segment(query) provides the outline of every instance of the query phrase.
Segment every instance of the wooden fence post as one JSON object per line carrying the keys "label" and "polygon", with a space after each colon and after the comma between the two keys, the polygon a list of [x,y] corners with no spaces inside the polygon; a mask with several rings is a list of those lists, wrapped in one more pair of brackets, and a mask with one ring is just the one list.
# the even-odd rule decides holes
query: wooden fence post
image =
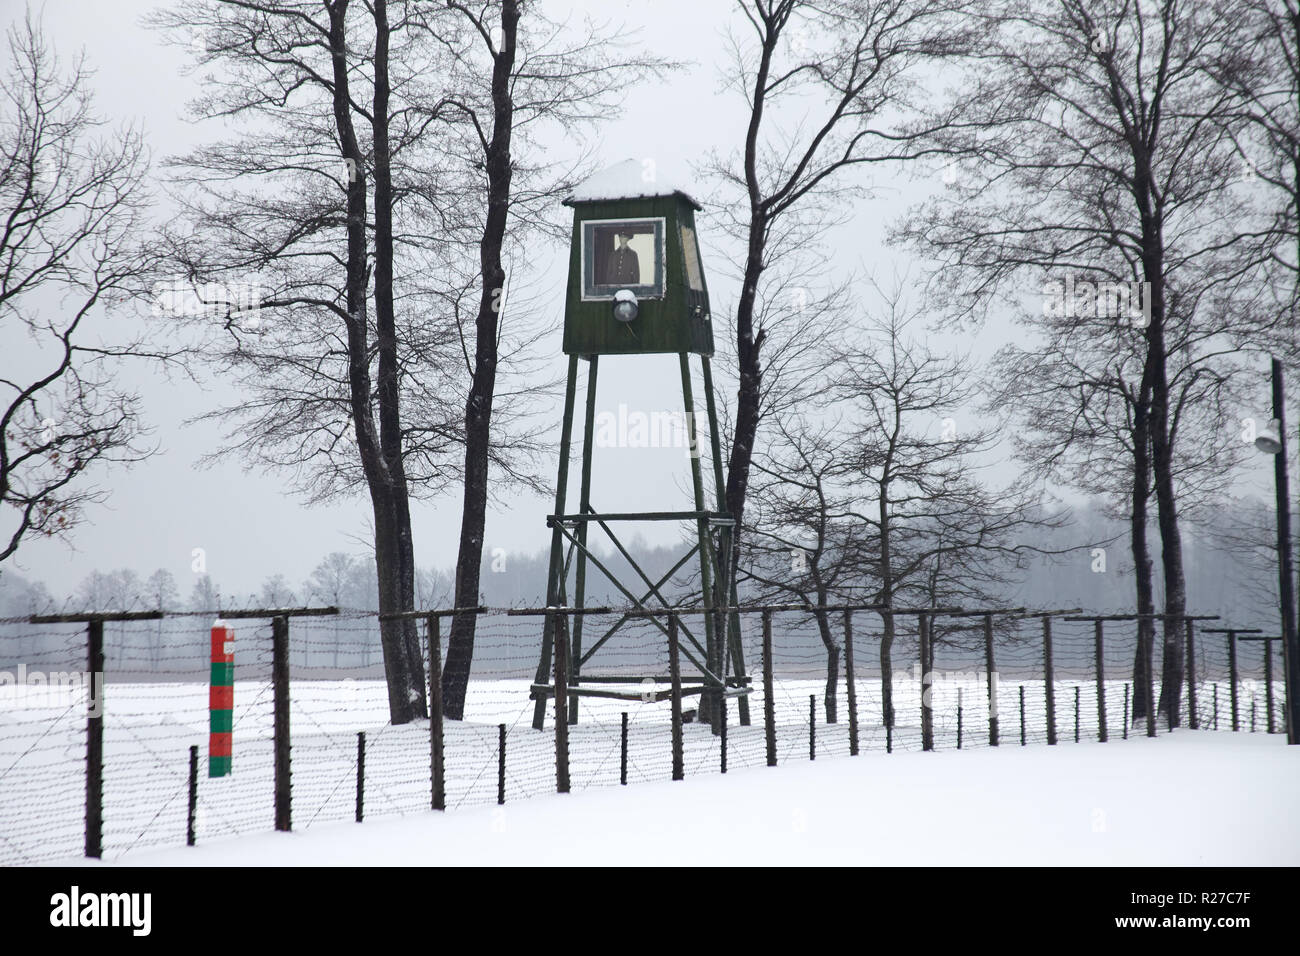
{"label": "wooden fence post", "polygon": [[187,816],[187,846],[194,846],[196,842],[197,794],[198,765],[199,759],[197,745],[190,746],[189,761],[188,797]]}
{"label": "wooden fence post", "polygon": [[275,830],[282,832],[291,831],[290,707],[289,628],[288,616],[281,615],[272,618],[272,637],[273,653],[272,670],[273,692],[274,782]]}
{"label": "wooden fence post", "polygon": [[723,775],[727,773],[728,737],[728,733],[727,720],[722,720],[720,728],[720,771]]}
{"label": "wooden fence post", "polygon": [[776,734],[774,708],[774,687],[772,653],[772,612],[768,609],[762,610],[763,650],[764,711],[767,767],[777,766]]}
{"label": "wooden fence post", "polygon": [[552,628],[555,638],[554,670],[556,778],[557,793],[570,793],[568,731],[568,684],[567,680],[569,648],[568,635],[568,619],[552,611],[547,614],[553,621]]}
{"label": "wooden fence post", "polygon": [[856,757],[859,753],[859,734],[853,649],[852,622],[852,610],[845,610],[843,614],[845,642],[846,685],[849,717],[850,754]]}
{"label": "wooden fence post", "polygon": [[815,743],[816,737],[815,731],[816,725],[816,695],[810,695],[810,712],[809,745],[810,761],[815,761],[816,749]]}
{"label": "wooden fence post", "polygon": [[1186,622],[1186,651],[1185,655],[1189,713],[1189,729],[1195,730],[1199,728],[1199,718],[1197,710],[1196,664],[1194,638],[1194,621],[1189,618]]}
{"label": "wooden fence post", "polygon": [[1050,615],[1044,615],[1042,619],[1046,710],[1048,745],[1057,745],[1056,716],[1054,678],[1054,665],[1052,643],[1052,624]]}
{"label": "wooden fence post", "polygon": [[1100,742],[1108,742],[1108,734],[1106,712],[1103,631],[1102,621],[1098,618],[1094,622],[1095,658],[1098,717],[1098,734]]}
{"label": "wooden fence post", "polygon": [[621,715],[620,758],[620,785],[627,785],[628,745],[628,714],[625,710]]}
{"label": "wooden fence post", "polygon": [[1020,740],[1021,746],[1025,746],[1027,742],[1026,737],[1025,702],[1024,684],[1019,685],[1019,706],[1020,728]]}
{"label": "wooden fence post", "polygon": [[440,635],[440,618],[432,613],[427,619],[430,693],[430,707],[431,806],[433,810],[445,811],[445,752],[442,683],[442,657]]}
{"label": "wooden fence post", "polygon": [[1080,742],[1080,687],[1076,684],[1074,690],[1074,740],[1076,743]]}
{"label": "wooden fence post", "polygon": [[963,731],[963,688],[959,686],[958,691],[957,720],[957,750],[962,749]]}
{"label": "wooden fence post", "polygon": [[1265,648],[1265,676],[1266,698],[1266,719],[1267,733],[1274,734],[1274,701],[1272,639],[1265,639],[1263,643]]}
{"label": "wooden fence post", "polygon": [[990,746],[998,746],[999,730],[998,722],[997,687],[998,682],[994,652],[992,620],[992,614],[983,615],[985,643],[986,669],[986,676],[988,688],[989,718],[989,740]]}
{"label": "wooden fence post", "polygon": [[931,694],[929,690],[932,686],[933,676],[929,669],[930,653],[930,631],[928,615],[923,613],[918,615],[918,626],[921,679],[920,683],[922,746],[923,751],[933,751],[933,731]]}
{"label": "wooden fence post", "polygon": [[499,732],[498,749],[498,805],[504,805],[506,790],[506,760],[507,726],[504,722],[498,725]]}
{"label": "wooden fence post", "polygon": [[[1147,737],[1157,737],[1156,724],[1157,701],[1154,691],[1154,663],[1152,657],[1149,653],[1146,655],[1147,663],[1144,678],[1144,692],[1146,699],[1146,717]],[[1154,641],[1154,620],[1151,629],[1151,640]],[[1139,618],[1139,631],[1142,631],[1141,622]]]}
{"label": "wooden fence post", "polygon": [[364,816],[364,785],[365,763],[365,731],[357,733],[357,768],[355,814],[355,821],[359,823],[363,822]]}
{"label": "wooden fence post", "polygon": [[1127,681],[1124,686],[1124,710],[1123,714],[1124,720],[1123,739],[1128,740],[1130,704],[1130,685]]}
{"label": "wooden fence post", "polygon": [[102,858],[103,790],[103,746],[104,680],[103,619],[92,619],[87,622],[88,646],[88,682],[89,686],[86,759],[85,840],[85,856],[92,858]]}
{"label": "wooden fence post", "polygon": [[672,780],[679,781],[684,779],[684,754],[681,685],[678,638],[678,619],[675,612],[670,611],[668,635],[671,694],[672,766]]}
{"label": "wooden fence post", "polygon": [[1232,728],[1234,732],[1239,730],[1238,679],[1236,645],[1236,633],[1230,630],[1228,634],[1228,650]]}

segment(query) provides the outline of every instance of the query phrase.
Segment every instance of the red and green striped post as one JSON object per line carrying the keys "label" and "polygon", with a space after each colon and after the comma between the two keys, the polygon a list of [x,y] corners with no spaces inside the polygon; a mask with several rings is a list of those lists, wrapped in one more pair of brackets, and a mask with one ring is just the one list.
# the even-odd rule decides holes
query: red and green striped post
{"label": "red and green striped post", "polygon": [[234,637],[233,629],[219,618],[213,625],[211,631],[209,773],[209,777],[222,777],[230,774],[232,763],[232,741]]}

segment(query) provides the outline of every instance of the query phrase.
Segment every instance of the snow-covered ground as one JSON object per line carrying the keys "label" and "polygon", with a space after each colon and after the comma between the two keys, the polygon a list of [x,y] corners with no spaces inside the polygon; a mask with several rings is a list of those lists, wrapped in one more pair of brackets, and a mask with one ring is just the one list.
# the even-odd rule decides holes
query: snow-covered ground
{"label": "snow-covered ground", "polygon": [[[1056,682],[1058,747],[1048,749],[1043,683],[1024,682],[1026,747],[1019,746],[1021,685],[999,685],[1002,748],[988,752],[988,713],[982,680],[944,678],[932,692],[937,754],[919,754],[920,686],[911,674],[895,672],[894,692],[900,721],[887,756],[878,683],[857,682],[862,757],[849,759],[846,695],[840,687],[838,724],[826,725],[820,680],[784,679],[774,689],[779,769],[766,768],[761,691],[751,701],[752,726],[738,727],[732,702],[726,779],[719,779],[720,740],[698,723],[685,725],[685,784],[671,785],[669,704],[584,699],[581,722],[570,728],[572,795],[556,803],[553,724],[549,705],[545,732],[533,731],[527,680],[472,681],[465,721],[448,721],[446,730],[447,814],[430,820],[429,724],[387,725],[386,687],[379,681],[297,681],[291,685],[293,840],[320,827],[342,839],[353,836],[359,731],[366,731],[364,838],[352,853],[365,851],[400,818],[475,859],[482,852],[523,861],[535,837],[571,825],[564,813],[591,813],[594,852],[608,839],[613,860],[643,842],[659,848],[658,836],[679,831],[703,847],[727,846],[730,854],[769,832],[796,857],[825,840],[824,852],[885,852],[896,845],[898,862],[914,862],[905,853],[982,846],[986,837],[1025,822],[1026,853],[1063,843],[1032,828],[1040,825],[1083,841],[1063,844],[1068,858],[1110,862],[1116,832],[1161,834],[1160,808],[1168,804],[1193,820],[1169,815],[1169,841],[1134,844],[1132,862],[1163,862],[1165,852],[1192,853],[1203,829],[1218,862],[1291,852],[1300,841],[1280,839],[1287,821],[1259,812],[1259,802],[1282,790],[1295,795],[1294,761],[1278,735],[1227,732],[1226,687],[1217,696],[1223,732],[1161,734],[1156,740],[1121,739],[1126,687],[1118,680],[1107,684],[1109,744],[1097,745],[1096,687],[1088,682]],[[218,780],[206,777],[207,685],[199,683],[109,683],[105,708],[104,859],[130,862],[160,849],[182,848],[191,861],[266,835],[269,847],[298,846],[268,835],[274,821],[270,684],[243,680],[235,686],[234,773]],[[83,846],[86,721],[80,690],[0,686],[0,866],[74,859]],[[185,849],[189,746],[199,746],[197,851]],[[496,809],[498,724],[507,726],[506,808]],[[620,711],[629,713],[629,787],[619,787]],[[1202,685],[1199,701],[1203,726],[1213,726],[1214,685]],[[817,763],[809,765],[809,696],[815,696]],[[1244,820],[1261,837],[1234,845]],[[958,701],[963,699],[962,752],[958,754]],[[1016,853],[1014,844],[994,839],[1004,853]],[[1080,740],[1074,743],[1077,698]]]}
{"label": "snow-covered ground", "polygon": [[1287,747],[1282,736],[1182,730],[1153,739],[924,753],[882,753],[737,770],[730,773],[540,797],[507,805],[313,827],[310,831],[233,838],[191,848],[127,853],[118,863],[146,865],[437,865],[549,864],[676,865],[696,863],[795,864],[1300,865],[1300,749]]}

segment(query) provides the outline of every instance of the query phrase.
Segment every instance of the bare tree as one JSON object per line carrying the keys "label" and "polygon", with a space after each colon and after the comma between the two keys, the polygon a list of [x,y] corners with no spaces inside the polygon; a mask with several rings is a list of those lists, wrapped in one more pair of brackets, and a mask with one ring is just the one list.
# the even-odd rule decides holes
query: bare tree
{"label": "bare tree", "polygon": [[80,58],[64,70],[31,14],[10,28],[0,121],[0,324],[5,328],[6,344],[0,374],[0,468],[0,562],[12,556],[27,538],[66,536],[81,522],[87,506],[107,496],[87,480],[107,464],[138,462],[147,456],[138,395],[119,384],[120,359],[133,356],[167,357],[141,341],[115,342],[95,332],[102,317],[136,293],[151,262],[138,239],[145,229],[147,160],[139,133],[128,126],[110,133],[93,110],[88,69]]}
{"label": "bare tree", "polygon": [[1228,115],[1219,122],[1239,152],[1243,201],[1238,210],[1238,227],[1248,241],[1241,244],[1263,264],[1272,281],[1265,284],[1275,318],[1263,325],[1281,324],[1285,333],[1283,345],[1295,352],[1294,330],[1296,311],[1300,306],[1300,4],[1293,0],[1241,0],[1231,3],[1219,1],[1237,25],[1234,42],[1222,48],[1205,69],[1232,98]]}
{"label": "bare tree", "polygon": [[[743,550],[740,539],[759,429],[765,410],[764,376],[774,367],[763,351],[773,327],[765,322],[767,305],[800,285],[790,281],[789,263],[796,272],[805,267],[798,254],[812,252],[828,226],[844,219],[847,201],[860,194],[862,183],[849,177],[857,167],[917,157],[925,128],[914,122],[924,98],[919,70],[965,48],[973,34],[958,13],[970,4],[959,0],[738,0],[746,36],[734,36],[725,82],[745,98],[748,116],[743,143],[734,155],[715,157],[709,165],[716,178],[736,196],[722,208],[739,252],[740,291],[733,319],[737,389],[727,468],[726,508],[737,524],[730,569],[718,569],[717,581],[734,581]],[[795,321],[779,351],[796,358],[807,353],[797,342],[805,322]]]}
{"label": "bare tree", "polygon": [[[298,488],[318,502],[366,488],[370,499],[381,612],[406,612],[414,607],[414,556],[410,512],[411,492],[436,493],[455,480],[454,327],[412,275],[435,275],[456,250],[430,233],[448,214],[454,192],[442,193],[448,174],[425,147],[424,133],[435,120],[445,58],[418,27],[427,12],[416,3],[189,1],[151,19],[180,43],[200,42],[200,63],[222,69],[209,77],[208,92],[194,105],[197,116],[241,124],[244,136],[197,150],[173,162],[186,230],[171,230],[167,247],[183,293],[200,301],[190,316],[213,330],[209,359],[249,393],[212,414],[233,423],[227,447],[270,469],[289,469]],[[424,673],[414,621],[389,619],[380,625],[391,720],[399,724],[425,714]]]}
{"label": "bare tree", "polygon": [[[507,290],[506,243],[524,247],[547,227],[546,208],[571,182],[569,176],[551,174],[535,160],[537,130],[548,126],[572,133],[608,115],[619,95],[632,83],[663,67],[666,62],[629,49],[623,32],[587,24],[580,30],[547,18],[540,4],[504,0],[498,3],[448,3],[451,24],[436,24],[442,37],[448,38],[455,55],[445,116],[464,131],[458,150],[481,174],[470,181],[469,192],[481,205],[471,219],[477,226],[477,297],[467,296],[470,321],[457,320],[470,384],[465,400],[462,517],[455,581],[455,608],[471,608],[479,605],[484,532],[493,450],[503,304]],[[461,719],[471,670],[477,615],[470,613],[453,616],[447,647],[443,697],[445,713],[450,719]]]}
{"label": "bare tree", "polygon": [[[1068,286],[1076,277],[1139,293],[1113,320],[1140,330],[1141,370],[1134,392],[1134,453],[1149,460],[1157,512],[1165,593],[1161,709],[1177,725],[1183,668],[1181,617],[1187,604],[1180,534],[1175,452],[1178,436],[1172,369],[1214,356],[1228,346],[1215,338],[1231,330],[1231,317],[1211,305],[1214,292],[1240,280],[1245,267],[1235,258],[1232,185],[1239,167],[1224,121],[1230,116],[1229,97],[1205,75],[1206,64],[1234,39],[1235,22],[1215,5],[1147,0],[1112,0],[1101,4],[1079,0],[1011,0],[991,5],[987,16],[994,27],[960,105],[962,125],[947,127],[938,140],[964,161],[955,187],[901,227],[900,234],[940,260],[935,286],[955,316],[978,316],[1016,280],[1045,294],[1050,282]],[[1120,354],[1130,353],[1121,336],[1110,336]],[[1135,509],[1145,481],[1135,472]],[[1196,351],[1171,359],[1178,348]]]}
{"label": "bare tree", "polygon": [[[759,600],[781,602],[797,601],[815,608],[825,608],[831,603],[851,600],[863,585],[860,569],[860,550],[850,538],[857,523],[850,520],[854,496],[840,481],[853,437],[846,436],[836,422],[813,425],[802,416],[775,418],[774,431],[752,464],[757,477],[751,488],[749,540],[738,583],[753,587]],[[824,707],[827,723],[836,723],[840,646],[825,610],[814,614],[816,629],[827,655]]]}
{"label": "bare tree", "polygon": [[[1105,315],[1065,315],[1048,303],[1043,314],[1025,320],[1026,332],[1038,339],[1027,345],[1013,344],[1001,348],[988,374],[987,411],[1014,425],[1015,448],[1028,473],[1055,486],[1073,488],[1099,500],[1107,516],[1124,519],[1128,526],[1138,614],[1154,615],[1156,607],[1148,533],[1153,490],[1150,459],[1149,396],[1142,393],[1144,350],[1140,328],[1127,328]],[[1207,517],[1234,478],[1233,467],[1245,448],[1231,420],[1234,383],[1220,357],[1189,341],[1181,341],[1170,350],[1171,420],[1174,434],[1180,436],[1172,463],[1181,517],[1193,521]],[[1154,618],[1139,619],[1134,665],[1133,720],[1145,718],[1148,706],[1146,691],[1151,685]],[[1192,330],[1183,325],[1172,332],[1181,336]]]}
{"label": "bare tree", "polygon": [[207,573],[198,576],[192,588],[188,601],[189,609],[196,611],[220,611],[223,600],[219,587]]}
{"label": "bare tree", "polygon": [[887,609],[903,603],[984,602],[1005,589],[1029,553],[1057,553],[1034,540],[1045,529],[1060,527],[1067,516],[1043,511],[1032,482],[1016,480],[998,489],[982,480],[981,469],[997,457],[998,433],[970,422],[978,384],[967,360],[939,354],[908,334],[919,313],[909,311],[898,292],[886,296],[887,313],[837,365],[832,395],[845,411],[855,440],[840,479],[857,491],[848,513],[860,526],[853,534],[863,589],[884,608],[880,658],[884,721],[893,726],[891,650],[896,636],[895,618]]}
{"label": "bare tree", "polygon": [[259,593],[259,605],[268,608],[287,607],[292,606],[296,599],[295,593],[283,574],[276,573],[265,579]]}

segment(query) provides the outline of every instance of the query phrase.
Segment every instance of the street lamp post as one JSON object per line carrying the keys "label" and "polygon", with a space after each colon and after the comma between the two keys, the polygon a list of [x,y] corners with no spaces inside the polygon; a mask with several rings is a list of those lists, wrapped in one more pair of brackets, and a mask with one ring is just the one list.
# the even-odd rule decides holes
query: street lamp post
{"label": "street lamp post", "polygon": [[1297,646],[1297,630],[1290,520],[1288,467],[1286,445],[1286,425],[1281,361],[1275,358],[1271,362],[1273,417],[1272,427],[1256,436],[1256,447],[1274,456],[1277,517],[1277,546],[1279,562],[1279,583],[1283,639],[1288,744],[1296,744],[1300,723],[1300,703],[1296,691],[1300,686],[1300,650]]}

